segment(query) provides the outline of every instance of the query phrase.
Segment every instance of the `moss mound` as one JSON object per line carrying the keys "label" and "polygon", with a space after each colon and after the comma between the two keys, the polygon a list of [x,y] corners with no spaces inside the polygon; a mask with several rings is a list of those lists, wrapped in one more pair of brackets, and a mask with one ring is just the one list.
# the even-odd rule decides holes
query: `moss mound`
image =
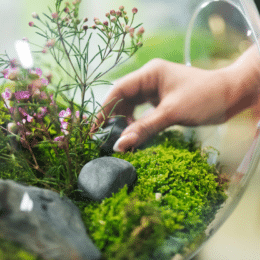
{"label": "moss mound", "polygon": [[134,153],[116,154],[114,156],[128,161],[136,168],[138,179],[136,184],[131,192],[125,187],[118,193],[100,203],[90,203],[84,210],[83,218],[89,233],[95,243],[102,251],[107,259],[166,259],[177,253],[181,253],[184,247],[200,237],[207,226],[214,217],[216,211],[225,200],[224,186],[218,183],[218,173],[214,165],[210,166],[207,162],[207,155],[202,155],[200,149],[195,146],[195,140],[185,142],[182,134],[176,131],[170,131],[159,135],[145,150],[138,150]]}

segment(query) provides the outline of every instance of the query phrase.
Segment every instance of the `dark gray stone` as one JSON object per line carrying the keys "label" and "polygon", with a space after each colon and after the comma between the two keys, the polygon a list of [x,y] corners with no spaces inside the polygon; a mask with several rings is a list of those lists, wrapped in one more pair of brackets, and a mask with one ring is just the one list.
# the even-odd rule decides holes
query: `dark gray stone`
{"label": "dark gray stone", "polygon": [[83,260],[94,260],[102,258],[100,252],[87,235],[78,208],[66,197],[60,198],[59,194],[52,191],[35,187],[25,186],[21,185],[9,180],[0,180],[0,237],[12,241],[17,242],[30,251],[36,253],[44,259]]}
{"label": "dark gray stone", "polygon": [[103,133],[101,134],[96,134],[94,137],[94,139],[99,139],[103,141],[104,142],[101,146],[101,155],[104,156],[104,155],[108,156],[114,153],[113,148],[114,145],[116,141],[117,141],[121,134],[127,126],[127,124],[125,118],[121,118],[113,118],[109,120],[106,126],[103,130]]}
{"label": "dark gray stone", "polygon": [[91,161],[85,165],[82,169],[78,178],[78,188],[83,191],[82,195],[85,197],[95,201],[100,201],[105,198],[111,197],[112,193],[116,193],[119,189],[123,188],[127,184],[130,188],[136,179],[136,171],[134,167],[128,162],[124,160],[118,158],[110,157],[102,157]]}

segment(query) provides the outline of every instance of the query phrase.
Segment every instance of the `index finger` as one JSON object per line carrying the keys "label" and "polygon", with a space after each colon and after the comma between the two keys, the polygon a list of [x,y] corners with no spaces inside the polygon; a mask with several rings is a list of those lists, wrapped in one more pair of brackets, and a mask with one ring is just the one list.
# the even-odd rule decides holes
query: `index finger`
{"label": "index finger", "polygon": [[[131,112],[133,107],[139,104],[141,104],[148,100],[150,95],[157,89],[158,81],[158,67],[161,61],[157,59],[148,63],[139,69],[131,73],[116,81],[114,85],[108,94],[99,112],[96,116],[95,125],[99,126],[102,122],[106,122],[111,112],[113,112],[113,115],[123,115],[127,116]],[[130,111],[126,112],[127,107],[125,107],[130,100],[131,106]]]}

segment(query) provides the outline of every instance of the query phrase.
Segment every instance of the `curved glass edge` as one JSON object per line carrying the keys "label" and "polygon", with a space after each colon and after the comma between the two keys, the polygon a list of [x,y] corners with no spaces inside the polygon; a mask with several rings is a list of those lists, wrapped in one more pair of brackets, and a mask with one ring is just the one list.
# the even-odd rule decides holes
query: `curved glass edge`
{"label": "curved glass edge", "polygon": [[[186,66],[192,66],[191,61],[190,54],[191,42],[191,38],[194,25],[196,19],[201,11],[209,5],[210,3],[215,2],[224,2],[229,4],[235,7],[241,14],[243,16],[249,27],[252,32],[252,37],[258,48],[260,54],[260,48],[258,38],[260,35],[260,20],[258,12],[254,3],[252,0],[246,1],[246,3],[244,3],[239,0],[205,0],[201,2],[201,3],[197,8],[194,13],[189,23],[186,35],[184,51],[184,58]],[[251,17],[253,17],[253,20],[251,20]]]}
{"label": "curved glass edge", "polygon": [[[215,218],[208,227],[205,232],[206,236],[201,244],[201,240],[197,245],[195,250],[188,252],[184,256],[186,260],[191,260],[202,248],[219,229],[234,211],[245,192],[247,187],[259,164],[260,159],[260,126],[258,126],[253,142],[240,165],[233,175],[227,192],[228,194],[228,199],[219,210]],[[254,42],[257,46],[260,54],[259,38],[260,36],[260,18],[257,9],[253,0],[242,1],[238,0],[206,0],[200,2],[191,19],[186,34],[184,54],[184,58],[186,66],[192,66],[190,56],[191,38],[193,29],[196,19],[201,11],[213,2],[227,2],[238,10],[244,18],[247,23],[249,28],[252,32],[251,36]]]}

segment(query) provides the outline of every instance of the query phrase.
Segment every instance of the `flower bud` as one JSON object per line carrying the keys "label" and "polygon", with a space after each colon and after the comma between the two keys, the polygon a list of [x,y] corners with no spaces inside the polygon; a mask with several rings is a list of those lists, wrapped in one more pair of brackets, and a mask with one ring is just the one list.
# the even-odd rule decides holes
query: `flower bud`
{"label": "flower bud", "polygon": [[99,19],[95,19],[97,20],[94,20],[95,24],[97,25],[101,25],[101,23]]}
{"label": "flower bud", "polygon": [[120,6],[119,9],[121,11],[125,10],[124,9],[124,6]]}
{"label": "flower bud", "polygon": [[45,46],[50,48],[54,46],[55,44],[55,39],[49,39],[46,43],[46,45]]}
{"label": "flower bud", "polygon": [[133,8],[132,11],[133,14],[135,14],[139,11],[138,10],[137,8]]}
{"label": "flower bud", "polygon": [[84,22],[87,22],[88,20],[87,16],[85,19],[84,17]]}
{"label": "flower bud", "polygon": [[143,45],[143,43],[142,42],[138,42],[137,45],[138,47],[142,47]]}
{"label": "flower bud", "polygon": [[86,31],[88,28],[87,24],[86,26],[85,24],[83,27],[84,28],[82,29]]}
{"label": "flower bud", "polygon": [[125,11],[123,11],[123,15],[126,15],[128,13]]}
{"label": "flower bud", "polygon": [[34,22],[30,21],[32,22],[29,22],[29,26],[32,27],[34,26]]}
{"label": "flower bud", "polygon": [[112,16],[115,16],[116,14],[115,10],[111,10],[110,13]]}
{"label": "flower bud", "polygon": [[115,23],[116,22],[116,18],[114,16],[111,20],[111,22]]}
{"label": "flower bud", "polygon": [[130,27],[131,26],[127,25],[125,27],[125,32],[129,32]]}
{"label": "flower bud", "polygon": [[97,28],[96,25],[92,25],[92,29],[96,29]]}
{"label": "flower bud", "polygon": [[65,13],[69,13],[69,11],[70,11],[68,7],[65,7],[64,10]]}
{"label": "flower bud", "polygon": [[134,28],[132,26],[130,29],[129,27],[129,31],[130,37],[132,37],[133,39],[134,35]]}
{"label": "flower bud", "polygon": [[138,36],[141,36],[144,32],[145,31],[143,27],[140,27],[137,33]]}
{"label": "flower bud", "polygon": [[103,25],[108,26],[108,21],[104,21],[103,24]]}
{"label": "flower bud", "polygon": [[52,17],[53,19],[57,19],[58,18],[58,14],[59,13],[56,12],[52,13]]}
{"label": "flower bud", "polygon": [[122,12],[121,11],[117,11],[116,14],[116,16],[121,17],[122,16]]}
{"label": "flower bud", "polygon": [[39,17],[37,13],[35,12],[33,12],[32,15],[33,18],[38,19],[39,19]]}
{"label": "flower bud", "polygon": [[124,19],[126,24],[127,24],[129,20],[128,16],[125,16]]}
{"label": "flower bud", "polygon": [[106,13],[105,16],[109,18],[110,17],[110,13]]}

